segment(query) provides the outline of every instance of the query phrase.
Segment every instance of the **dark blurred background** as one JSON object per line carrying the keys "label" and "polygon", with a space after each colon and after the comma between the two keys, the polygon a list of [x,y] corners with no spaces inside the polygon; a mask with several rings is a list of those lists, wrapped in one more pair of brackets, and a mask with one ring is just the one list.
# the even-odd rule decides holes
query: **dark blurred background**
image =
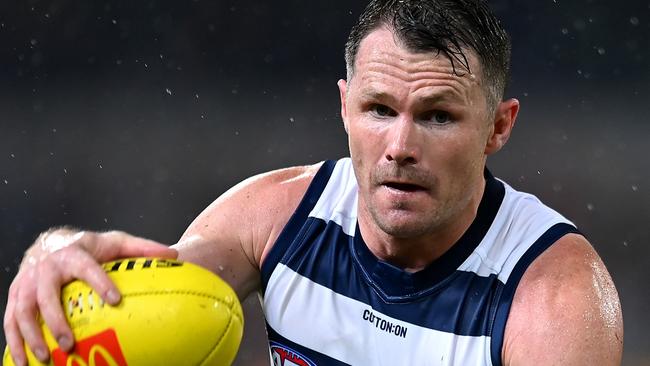
{"label": "dark blurred background", "polygon": [[[0,7],[0,304],[4,311],[7,290],[23,253],[40,232],[52,226],[67,224],[93,230],[118,229],[173,244],[194,217],[228,187],[251,175],[271,169],[345,156],[348,150],[340,118],[336,81],[344,76],[343,47],[348,32],[365,3],[361,1],[206,1],[145,0],[141,1],[4,0]],[[499,0],[490,2],[513,37],[513,74],[509,95],[521,99],[522,109],[511,143],[488,163],[494,173],[517,188],[531,192],[575,222],[590,239],[608,267],[620,292],[625,320],[625,365],[650,365],[650,305],[650,168],[648,143],[650,139],[650,1],[640,0],[553,0],[527,1]],[[247,332],[237,365],[259,365],[269,363],[257,297],[247,299]]]}

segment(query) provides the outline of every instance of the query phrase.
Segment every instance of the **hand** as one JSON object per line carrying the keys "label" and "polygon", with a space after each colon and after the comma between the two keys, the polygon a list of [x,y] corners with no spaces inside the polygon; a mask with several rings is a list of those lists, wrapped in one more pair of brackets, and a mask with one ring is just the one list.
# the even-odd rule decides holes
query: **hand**
{"label": "hand", "polygon": [[44,339],[38,320],[39,313],[64,352],[72,350],[74,344],[73,335],[61,307],[60,292],[62,286],[76,279],[82,280],[90,285],[108,304],[115,305],[120,302],[120,293],[102,268],[100,263],[120,258],[146,256],[168,258],[177,258],[177,251],[159,243],[117,231],[102,233],[69,230],[64,228],[46,232],[41,235],[27,252],[18,272],[10,287],[4,319],[4,329],[7,342],[16,366],[27,365],[23,339],[39,360],[45,363],[49,360],[49,351]]}

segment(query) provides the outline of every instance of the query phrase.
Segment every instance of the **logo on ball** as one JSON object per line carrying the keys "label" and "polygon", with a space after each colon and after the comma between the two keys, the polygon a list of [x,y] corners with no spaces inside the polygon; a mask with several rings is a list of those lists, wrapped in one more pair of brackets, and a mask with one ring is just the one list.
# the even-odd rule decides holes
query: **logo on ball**
{"label": "logo on ball", "polygon": [[111,328],[104,331],[76,342],[74,352],[70,354],[65,353],[59,347],[52,352],[52,360],[55,366],[127,366],[127,365],[115,333]]}

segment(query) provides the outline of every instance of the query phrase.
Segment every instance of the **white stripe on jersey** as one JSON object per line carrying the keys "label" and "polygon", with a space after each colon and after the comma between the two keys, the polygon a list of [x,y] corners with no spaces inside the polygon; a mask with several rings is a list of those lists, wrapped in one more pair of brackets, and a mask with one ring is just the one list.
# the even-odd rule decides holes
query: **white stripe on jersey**
{"label": "white stripe on jersey", "polygon": [[512,188],[506,183],[502,182],[505,188],[505,196],[497,214],[490,228],[476,249],[458,269],[462,271],[471,271],[480,276],[486,277],[492,274],[498,274],[498,278],[502,283],[506,283],[514,267],[525,253],[536,240],[550,228],[556,224],[561,223],[573,224],[557,212],[547,207],[533,195],[517,191]]}
{"label": "white stripe on jersey", "polygon": [[326,287],[314,282],[279,263],[273,272],[264,296],[264,308],[269,326],[282,336],[292,341],[351,365],[434,365],[439,366],[464,365],[481,366],[475,360],[490,360],[490,341],[484,337],[460,336],[423,327],[393,318],[376,311],[366,304],[339,294]]}
{"label": "white stripe on jersey", "polygon": [[351,164],[351,160],[347,157],[338,161],[334,169],[326,186],[309,216],[322,219],[326,222],[333,221],[342,227],[344,233],[349,236],[354,236],[356,230],[357,218],[357,184]]}

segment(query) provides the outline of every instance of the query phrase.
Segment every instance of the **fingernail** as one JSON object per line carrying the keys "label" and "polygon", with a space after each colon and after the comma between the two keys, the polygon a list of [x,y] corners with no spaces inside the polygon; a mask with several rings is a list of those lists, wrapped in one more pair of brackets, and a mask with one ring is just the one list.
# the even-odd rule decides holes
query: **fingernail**
{"label": "fingernail", "polygon": [[112,289],[108,291],[106,297],[107,297],[107,301],[112,304],[117,304],[120,300],[121,296],[120,295],[117,291]]}
{"label": "fingernail", "polygon": [[44,348],[40,347],[37,347],[34,352],[37,358],[42,361],[44,362],[47,361],[49,354]]}
{"label": "fingernail", "polygon": [[69,351],[72,347],[73,345],[71,339],[67,336],[59,336],[61,337],[57,338],[57,342],[60,348],[64,351]]}

